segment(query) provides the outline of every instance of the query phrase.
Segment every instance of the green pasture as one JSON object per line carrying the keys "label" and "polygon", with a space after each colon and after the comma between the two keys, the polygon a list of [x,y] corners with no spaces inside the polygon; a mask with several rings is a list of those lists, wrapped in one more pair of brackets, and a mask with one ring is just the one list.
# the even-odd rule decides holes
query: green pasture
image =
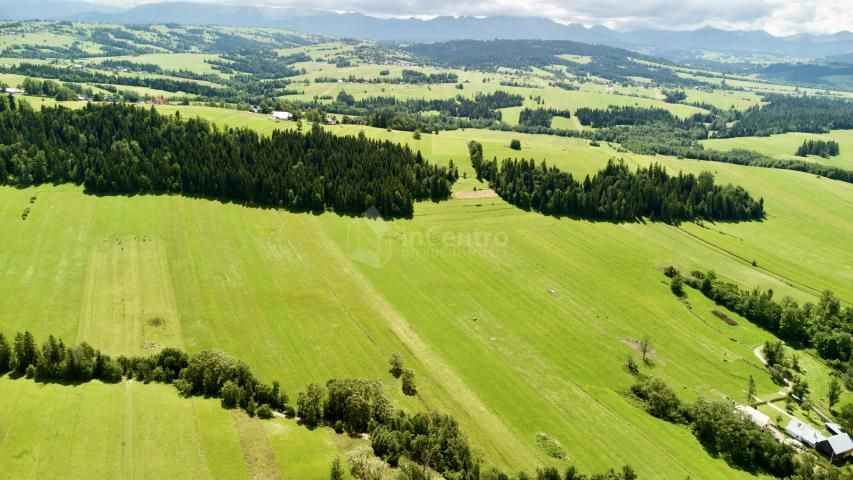
{"label": "green pasture", "polygon": [[[853,235],[853,192],[848,185],[799,173],[630,154],[625,161],[641,166],[657,160],[672,170],[714,171],[720,181],[732,181],[765,198],[768,218],[761,223],[686,225],[600,223],[553,218],[521,211],[493,197],[418,204],[414,218],[380,224],[331,214],[316,216],[170,196],[89,196],[72,186],[0,189],[0,225],[9,240],[0,255],[0,330],[10,333],[27,327],[40,337],[52,332],[70,341],[85,340],[111,353],[143,353],[153,345],[221,349],[249,362],[264,380],[278,378],[293,395],[308,383],[336,376],[381,378],[395,404],[408,410],[433,409],[454,413],[489,463],[514,470],[555,462],[536,446],[535,433],[543,430],[566,446],[572,463],[589,472],[630,462],[644,478],[747,477],[708,455],[686,430],[651,418],[624,396],[632,378],[621,368],[636,339],[649,335],[654,349],[654,366],[642,369],[675,385],[684,397],[741,398],[749,374],[755,377],[761,392],[775,388],[751,350],[771,337],[740,318],[733,328],[710,314],[716,307],[696,292],[688,292],[689,307],[671,295],[662,267],[671,263],[683,269],[714,269],[722,278],[814,302],[817,289],[830,288],[848,303],[853,297],[853,259],[841,239]],[[472,138],[483,143],[487,158],[512,155],[546,160],[579,175],[596,172],[616,152],[606,145],[594,148],[577,139],[474,130],[441,133],[414,140],[409,133],[364,128],[368,135],[409,143],[438,163],[453,159],[468,176],[455,190],[484,189],[472,177],[465,144]],[[418,374],[419,396],[404,397],[387,373],[386,358],[396,350]],[[272,130],[277,123],[260,116],[190,106],[182,114],[209,114],[212,121]],[[251,441],[217,423],[213,410],[202,421],[191,411],[174,429],[208,426],[235,449]],[[294,435],[317,442],[317,454],[308,466],[293,466],[293,477],[323,469],[336,450],[324,437],[296,429]],[[19,414],[12,426],[33,432],[11,443],[17,450],[1,454],[13,460],[20,451],[49,448],[50,443]],[[111,449],[88,468],[135,468],[136,462]],[[273,456],[252,468],[287,470],[288,452],[270,439]],[[167,387],[132,385],[165,393],[159,401],[186,410],[198,402],[181,399]],[[20,466],[23,479],[43,476],[60,468],[55,459],[53,466]],[[86,385],[76,389],[102,389],[102,402],[122,392],[123,385]],[[66,387],[44,387],[45,402],[67,398]],[[97,441],[95,432],[76,430],[68,434],[84,444]],[[212,459],[179,458],[179,465],[204,465]],[[356,134],[360,126],[335,126],[336,133]],[[26,221],[20,215],[34,194],[37,198]],[[523,142],[520,153],[507,147],[514,136]],[[28,390],[29,380],[0,383]],[[148,323],[153,316],[166,320],[157,328]],[[3,446],[13,429],[3,426]],[[141,424],[163,421],[142,416]]]}
{"label": "green pasture", "polygon": [[[726,139],[713,139],[702,141],[704,148],[727,151],[733,149],[750,149],[775,158],[789,160],[806,160],[847,169],[853,169],[853,131],[847,130],[835,130],[827,134],[815,134],[795,132],[765,137],[742,137]],[[832,140],[839,143],[840,152],[838,156],[825,158],[815,155],[810,155],[806,157],[799,157],[794,154],[805,140]]]}

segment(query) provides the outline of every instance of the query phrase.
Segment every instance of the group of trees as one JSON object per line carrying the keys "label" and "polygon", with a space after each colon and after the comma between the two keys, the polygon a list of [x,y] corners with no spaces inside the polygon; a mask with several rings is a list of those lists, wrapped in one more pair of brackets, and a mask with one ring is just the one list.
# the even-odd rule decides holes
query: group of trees
{"label": "group of trees", "polygon": [[21,83],[20,88],[28,95],[41,96],[45,96],[54,98],[58,101],[77,100],[77,93],[68,86],[52,80],[38,80],[27,77]]}
{"label": "group of trees", "polygon": [[198,95],[202,97],[222,97],[226,95],[225,88],[187,80],[177,80],[170,78],[146,76],[116,75],[92,70],[65,68],[47,64],[40,64],[20,63],[20,64],[0,68],[1,72],[42,78],[60,80],[64,82],[85,83],[97,83],[143,87],[176,93],[179,92]]}
{"label": "group of trees", "polygon": [[597,128],[609,127],[617,125],[639,125],[660,122],[668,124],[679,122],[669,111],[662,108],[644,108],[632,106],[625,106],[609,105],[606,109],[584,107],[578,108],[575,113],[576,116],[582,125]]}
{"label": "group of trees", "polygon": [[792,448],[776,441],[770,432],[763,430],[745,416],[734,409],[732,404],[712,401],[701,398],[692,404],[683,404],[673,390],[661,380],[651,377],[641,376],[631,388],[631,392],[641,401],[647,412],[656,417],[670,422],[688,425],[696,437],[711,454],[720,456],[733,466],[752,472],[763,472],[779,478],[788,478],[800,473]]}
{"label": "group of trees", "polygon": [[401,379],[402,391],[405,395],[413,396],[418,392],[415,384],[415,374],[413,370],[403,367],[402,360],[398,353],[393,353],[389,360],[390,367],[389,372],[396,378]]}
{"label": "group of trees", "polygon": [[485,161],[482,157],[482,146],[475,141],[468,145],[472,163],[479,178],[487,180],[495,191],[508,202],[523,209],[532,209],[548,215],[563,215],[607,221],[634,221],[643,217],[671,223],[699,218],[723,220],[756,220],[764,217],[763,199],[755,200],[741,187],[716,185],[712,174],[703,171],[699,176],[681,173],[671,177],[662,166],[654,165],[631,172],[624,162],[611,160],[606,167],[591,178],[587,176],[581,183],[569,173],[563,172],[542,162],[538,167],[533,160],[505,159],[498,168],[497,160]]}
{"label": "group of trees", "polygon": [[[695,81],[677,76],[670,70],[636,61],[643,60],[659,63],[664,61],[625,50],[601,45],[593,45],[570,41],[526,40],[455,40],[442,42],[413,44],[405,48],[423,61],[437,65],[493,71],[501,67],[524,69],[549,67],[555,65],[562,65],[573,75],[580,78],[592,76],[629,84],[635,81],[630,77],[644,77],[663,84],[676,85],[694,85]],[[562,55],[570,55],[589,58],[588,62],[577,62]]]}
{"label": "group of trees", "polygon": [[[853,307],[842,308],[840,300],[830,291],[824,291],[816,305],[809,302],[801,305],[788,296],[776,302],[773,290],[742,289],[737,285],[718,279],[714,272],[694,271],[683,277],[684,283],[698,290],[710,299],[774,334],[794,346],[802,348],[813,347],[820,357],[824,359],[842,375],[848,388],[853,388]],[[789,377],[785,371],[773,372],[773,364],[782,362],[772,362],[773,353],[764,351],[772,374],[781,379]],[[672,268],[665,273],[673,278],[682,276],[676,269]]]}
{"label": "group of trees", "polygon": [[706,272],[695,271],[685,278],[685,283],[698,290],[710,299],[774,334],[791,344],[802,347],[814,347],[823,359],[846,362],[853,359],[853,307],[842,308],[839,299],[830,291],[824,291],[817,304],[807,303],[800,305],[788,296],[775,302],[773,290],[742,289],[737,285],[718,279],[713,271]]}
{"label": "group of trees", "polygon": [[458,82],[458,77],[455,73],[449,72],[429,73],[425,73],[415,70],[407,69],[403,69],[401,73],[402,77],[402,83],[413,84],[429,84],[450,83],[454,83]]}
{"label": "group of trees", "polygon": [[544,127],[551,127],[552,118],[556,116],[570,119],[571,115],[568,110],[561,110],[550,108],[537,108],[533,109],[527,108],[523,108],[519,115],[519,124],[533,127],[537,126]]}
{"label": "group of trees", "polygon": [[[267,384],[258,380],[247,364],[220,351],[204,350],[192,355],[175,348],[165,348],[151,355],[113,358],[84,343],[71,347],[52,335],[39,346],[29,331],[16,334],[12,343],[0,332],[0,375],[10,372],[17,377],[25,376],[41,382],[62,382],[81,383],[95,379],[110,383],[130,378],[144,383],[155,382],[173,384],[182,396],[201,396],[220,399],[223,408],[240,408],[261,418],[271,418],[276,411],[289,417],[298,415],[301,423],[309,427],[328,426],[351,435],[369,433],[373,454],[394,466],[402,466],[412,461],[419,469],[401,468],[401,472],[412,474],[435,471],[447,478],[474,480],[509,479],[508,475],[494,469],[481,471],[481,462],[453,417],[435,412],[410,414],[394,408],[385,396],[381,381],[355,378],[327,380],[325,386],[311,384],[297,396],[296,410],[288,404],[288,398],[277,381]],[[591,479],[631,480],[636,478],[629,466],[620,473],[612,472]],[[398,356],[392,356],[391,373],[400,376],[407,375]],[[536,478],[563,479],[555,470],[544,469],[538,472]],[[587,479],[572,468],[567,479]],[[517,479],[532,478],[522,473]],[[342,473],[340,465],[332,471]]]}
{"label": "group of trees", "polygon": [[205,350],[191,356],[177,348],[166,348],[149,356],[121,356],[113,358],[83,342],[76,346],[68,345],[51,334],[39,347],[33,335],[27,331],[17,333],[12,344],[0,332],[0,375],[7,372],[44,382],[84,383],[94,379],[113,384],[123,378],[131,378],[145,383],[156,382],[174,384],[181,395],[221,398],[223,406],[227,408],[239,407],[251,415],[272,416],[272,410],[286,411],[288,398],[276,381],[266,385],[259,381],[245,363],[234,359],[221,351]]}
{"label": "group of trees", "polygon": [[293,76],[305,73],[303,69],[297,69],[291,66],[295,63],[311,61],[310,57],[304,53],[296,53],[280,57],[274,49],[241,49],[231,51],[218,57],[206,59],[205,63],[212,65],[214,69],[226,74],[242,73],[250,75],[258,79],[274,79]]}
{"label": "group of trees", "polygon": [[[449,99],[399,99],[395,97],[369,97],[358,100],[342,89],[332,103],[321,106],[328,111],[339,114],[359,117],[347,119],[349,123],[357,123],[382,128],[410,131],[418,129],[425,131],[451,130],[459,128],[490,128],[495,123],[501,121],[501,108],[520,106],[523,102],[522,96],[499,91],[486,94],[478,93],[472,99],[460,95]],[[303,104],[303,109],[312,106]]]}
{"label": "group of trees", "polygon": [[853,129],[853,101],[835,98],[800,95],[769,94],[764,96],[765,103],[751,107],[744,112],[739,121],[717,132],[716,136],[721,138],[751,136],[762,136],[790,132],[828,133],[831,129]]}
{"label": "group of trees", "polygon": [[51,335],[40,347],[30,332],[17,332],[12,343],[0,332],[0,375],[9,372],[46,382],[85,382],[96,379],[106,382],[118,382],[124,373],[124,368],[120,362],[104,354],[85,343],[74,346],[66,346],[63,341]]}
{"label": "group of trees", "polygon": [[808,155],[818,155],[825,158],[832,156],[838,156],[840,153],[839,143],[831,140],[827,141],[819,140],[804,140],[803,144],[797,149],[796,154],[798,156],[804,157]]}
{"label": "group of trees", "polygon": [[177,117],[159,115],[155,110],[117,104],[89,105],[80,109],[48,108],[33,112],[24,102],[17,106],[12,98],[0,98],[0,183],[24,186],[47,182],[84,184],[89,191],[99,193],[171,192],[280,207],[300,211],[333,211],[358,215],[373,205],[386,217],[412,216],[415,200],[430,199],[436,201],[448,198],[454,175],[445,167],[431,165],[406,146],[368,139],[364,136],[337,136],[314,127],[304,135],[294,131],[275,131],[268,137],[247,129],[220,129],[198,119],[183,121]]}

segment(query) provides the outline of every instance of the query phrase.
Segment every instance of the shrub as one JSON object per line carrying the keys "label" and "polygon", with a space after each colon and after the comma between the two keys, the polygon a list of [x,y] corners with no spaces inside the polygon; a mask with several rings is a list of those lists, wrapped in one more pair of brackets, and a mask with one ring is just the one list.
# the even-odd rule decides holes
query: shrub
{"label": "shrub", "polygon": [[273,412],[268,404],[263,404],[257,408],[256,412],[255,412],[258,418],[265,419],[269,419],[273,417]]}
{"label": "shrub", "polygon": [[510,148],[514,150],[521,150],[521,144],[520,140],[516,139],[512,139],[510,143]]}

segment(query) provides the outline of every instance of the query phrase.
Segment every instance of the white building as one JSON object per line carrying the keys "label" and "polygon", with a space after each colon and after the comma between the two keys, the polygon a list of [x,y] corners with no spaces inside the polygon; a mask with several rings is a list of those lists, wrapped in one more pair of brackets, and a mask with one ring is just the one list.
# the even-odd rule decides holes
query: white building
{"label": "white building", "polygon": [[18,88],[8,87],[3,91],[8,94],[19,94],[24,92],[24,91]]}
{"label": "white building", "polygon": [[817,443],[826,440],[826,437],[819,432],[812,426],[803,422],[793,417],[785,430],[788,435],[795,439],[812,448],[814,448]]}
{"label": "white building", "polygon": [[291,112],[283,111],[273,111],[272,114],[272,118],[276,120],[289,120],[293,118],[293,114]]}
{"label": "white building", "polygon": [[750,406],[741,405],[737,405],[735,408],[746,416],[754,423],[763,428],[767,427],[772,422],[769,416]]}

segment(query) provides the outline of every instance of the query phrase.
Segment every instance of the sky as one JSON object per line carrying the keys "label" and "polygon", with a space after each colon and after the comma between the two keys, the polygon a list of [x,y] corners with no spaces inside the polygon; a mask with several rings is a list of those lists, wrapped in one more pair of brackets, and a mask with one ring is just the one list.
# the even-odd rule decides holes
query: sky
{"label": "sky", "polygon": [[[585,25],[601,25],[620,30],[655,28],[673,30],[693,29],[709,26],[730,30],[762,29],[780,37],[800,33],[828,34],[844,30],[853,31],[853,0],[255,0],[251,2],[230,2],[243,4],[302,7],[355,12],[384,17],[415,17],[426,18],[441,15],[460,16],[464,15],[479,16],[512,15],[546,17],[562,23],[581,23]],[[150,0],[101,0],[102,3],[124,6],[150,2]]]}

